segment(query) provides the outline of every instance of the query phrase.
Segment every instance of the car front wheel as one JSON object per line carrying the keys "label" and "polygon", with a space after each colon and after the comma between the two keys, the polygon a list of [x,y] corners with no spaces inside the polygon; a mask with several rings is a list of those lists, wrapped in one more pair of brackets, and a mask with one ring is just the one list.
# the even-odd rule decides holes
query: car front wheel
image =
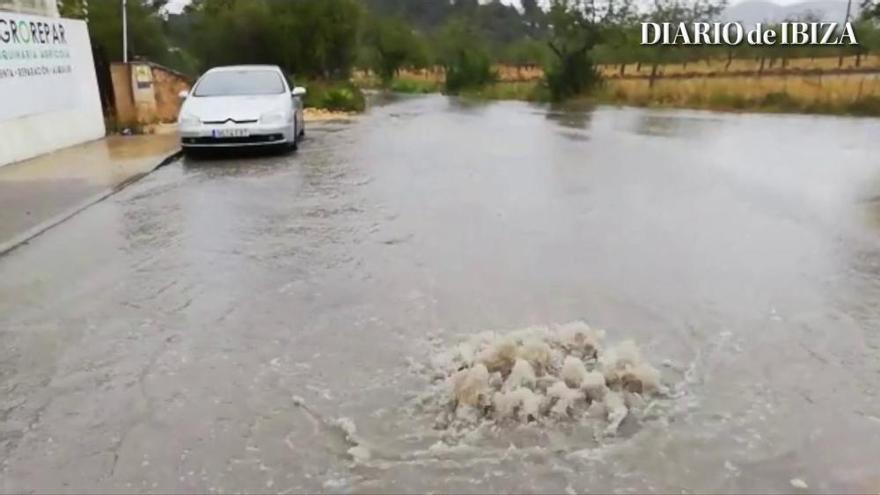
{"label": "car front wheel", "polygon": [[298,138],[299,132],[296,128],[296,127],[295,123],[294,126],[293,139],[289,142],[287,146],[290,151],[296,151],[298,148]]}

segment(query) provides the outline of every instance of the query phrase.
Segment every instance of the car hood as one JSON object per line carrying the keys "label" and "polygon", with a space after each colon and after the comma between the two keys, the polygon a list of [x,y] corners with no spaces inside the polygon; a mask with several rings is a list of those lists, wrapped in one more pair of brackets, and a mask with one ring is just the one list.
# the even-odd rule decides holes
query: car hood
{"label": "car hood", "polygon": [[232,96],[200,97],[190,97],[184,102],[180,113],[194,116],[205,122],[224,122],[230,119],[237,121],[257,120],[265,113],[276,111],[282,111],[292,108],[291,99],[287,94],[280,95]]}

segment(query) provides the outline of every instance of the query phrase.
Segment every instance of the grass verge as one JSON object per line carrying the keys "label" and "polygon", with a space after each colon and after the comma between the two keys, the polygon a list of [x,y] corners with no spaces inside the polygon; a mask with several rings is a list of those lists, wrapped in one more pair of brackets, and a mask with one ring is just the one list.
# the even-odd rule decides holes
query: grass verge
{"label": "grass verge", "polygon": [[316,108],[339,112],[363,112],[366,107],[366,100],[362,90],[349,81],[311,81],[306,85],[307,91],[304,101],[305,108]]}
{"label": "grass verge", "polygon": [[[658,79],[652,87],[647,79],[626,80],[610,79],[595,94],[578,99],[595,103],[644,107],[689,108],[723,111],[738,111],[870,116],[880,116],[880,74],[841,74],[820,76],[710,77],[698,77],[679,79]],[[549,95],[541,80],[521,81],[503,80],[480,87],[466,89],[461,92],[462,97],[475,100],[504,100],[549,101]],[[443,81],[403,77],[394,81],[389,90],[402,93],[430,93],[443,91]]]}
{"label": "grass verge", "polygon": [[673,80],[658,80],[653,88],[646,81],[609,81],[595,97],[603,103],[647,107],[690,108],[714,110],[870,116],[880,116],[880,77],[874,80],[847,76],[827,76],[821,79],[791,77],[787,78],[742,78],[725,80],[717,78],[697,78]]}

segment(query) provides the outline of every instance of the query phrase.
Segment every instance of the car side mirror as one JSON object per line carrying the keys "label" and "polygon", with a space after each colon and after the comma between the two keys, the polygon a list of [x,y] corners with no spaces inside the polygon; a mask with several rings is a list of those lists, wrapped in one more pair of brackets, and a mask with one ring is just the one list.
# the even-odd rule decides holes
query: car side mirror
{"label": "car side mirror", "polygon": [[306,88],[302,87],[296,87],[292,90],[291,95],[295,97],[300,97],[305,96],[307,92]]}
{"label": "car side mirror", "polygon": [[178,95],[181,100],[182,100],[186,99],[189,95],[189,91],[185,90],[182,90]]}

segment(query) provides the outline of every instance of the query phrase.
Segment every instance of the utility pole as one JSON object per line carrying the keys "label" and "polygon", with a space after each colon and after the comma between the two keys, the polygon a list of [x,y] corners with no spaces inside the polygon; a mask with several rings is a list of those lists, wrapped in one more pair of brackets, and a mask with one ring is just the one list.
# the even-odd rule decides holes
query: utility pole
{"label": "utility pole", "polygon": [[[848,0],[847,3],[846,13],[844,23],[844,30],[847,22],[849,22],[851,11],[852,0]],[[844,52],[845,48],[841,48],[841,52],[839,56],[838,65],[839,69],[843,64]]]}
{"label": "utility pole", "polygon": [[123,39],[123,62],[128,64],[128,37],[127,14],[127,0],[121,0],[122,8]]}

